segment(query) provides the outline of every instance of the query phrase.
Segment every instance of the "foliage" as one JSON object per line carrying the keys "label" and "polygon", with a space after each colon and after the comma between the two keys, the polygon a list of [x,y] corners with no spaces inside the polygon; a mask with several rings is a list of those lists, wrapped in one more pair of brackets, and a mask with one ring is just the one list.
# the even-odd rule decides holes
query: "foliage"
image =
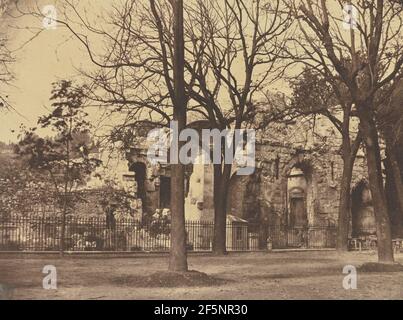
{"label": "foliage", "polygon": [[171,216],[170,211],[165,209],[163,210],[157,209],[155,213],[151,216],[150,223],[150,232],[151,236],[162,235],[169,235],[171,231]]}
{"label": "foliage", "polygon": [[105,181],[105,185],[100,191],[103,196],[100,203],[107,217],[114,220],[119,212],[125,218],[125,213],[129,212],[131,216],[133,214],[132,201],[137,198],[133,195],[119,187],[115,182],[111,181]]}
{"label": "foliage", "polygon": [[14,154],[8,155],[0,155],[0,214],[2,215],[15,213],[26,214],[34,211],[41,212],[45,206],[52,206],[53,202],[53,193],[48,191],[51,189],[51,184],[46,174],[29,170],[25,162]]}
{"label": "foliage", "polygon": [[85,183],[85,179],[102,163],[97,157],[92,157],[91,153],[95,147],[90,138],[90,123],[86,120],[87,114],[84,110],[84,94],[82,88],[75,88],[70,81],[63,81],[54,84],[51,97],[52,105],[52,110],[49,115],[41,117],[38,122],[39,128],[49,128],[55,133],[55,137],[41,137],[36,134],[37,128],[32,128],[28,130],[24,129],[22,133],[22,138],[15,151],[26,160],[31,170],[38,172],[48,174],[60,201],[60,204],[74,203],[74,199],[69,196],[73,190]]}
{"label": "foliage", "polygon": [[326,79],[319,73],[309,68],[305,68],[301,75],[291,82],[291,86],[293,90],[292,105],[294,109],[305,115],[310,114],[327,113],[330,108],[338,104],[334,94],[333,89]]}

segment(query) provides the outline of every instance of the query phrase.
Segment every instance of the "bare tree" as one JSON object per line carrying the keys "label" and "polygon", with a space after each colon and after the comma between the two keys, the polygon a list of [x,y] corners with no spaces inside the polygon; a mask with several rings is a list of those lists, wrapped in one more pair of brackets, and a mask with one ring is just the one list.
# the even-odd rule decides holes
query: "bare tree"
{"label": "bare tree", "polygon": [[[104,106],[113,105],[112,113],[126,113],[122,125],[118,126],[117,132],[135,128],[142,123],[146,122],[150,124],[168,126],[171,120],[178,121],[178,130],[183,130],[186,125],[186,116],[188,100],[185,92],[184,61],[183,1],[176,0],[168,1],[151,0],[140,3],[130,0],[121,7],[114,7],[113,13],[110,17],[110,23],[114,26],[113,31],[109,33],[102,29],[95,29],[86,18],[76,10],[73,2],[66,1],[66,8],[72,10],[79,19],[79,24],[88,32],[92,32],[102,36],[102,40],[106,41],[110,46],[108,50],[97,57],[87,37],[77,32],[73,27],[74,23],[66,16],[66,20],[62,22],[86,48],[92,61],[100,69],[95,73],[85,74],[91,80],[93,89],[89,94],[91,98]],[[186,272],[187,267],[185,217],[184,212],[185,186],[185,169],[183,163],[171,164],[171,207],[172,215],[171,250],[169,268],[172,271]],[[178,153],[183,142],[173,141],[179,147],[173,152]]]}
{"label": "bare tree", "polygon": [[[211,128],[222,130],[227,129],[242,129],[252,122],[258,113],[266,112],[265,122],[266,126],[275,119],[283,117],[283,110],[264,108],[258,102],[268,103],[266,96],[267,87],[280,77],[284,67],[279,61],[281,49],[283,44],[286,31],[289,24],[288,14],[282,11],[281,1],[271,1],[259,0],[252,3],[243,0],[207,1],[197,0],[194,7],[189,8],[188,32],[189,44],[187,51],[190,58],[185,64],[191,80],[188,87],[189,96],[194,102],[193,107],[195,111],[199,111],[208,121]],[[226,250],[226,222],[228,189],[233,167],[232,163],[224,163],[222,156],[222,162],[214,165],[214,230],[213,253],[218,254],[224,254]]]}
{"label": "bare tree", "polygon": [[[341,83],[346,89],[360,121],[360,129],[365,145],[367,160],[370,190],[374,201],[374,207],[377,226],[378,250],[378,258],[380,262],[393,262],[393,255],[390,222],[387,210],[381,163],[381,156],[378,131],[376,125],[376,114],[380,105],[391,95],[402,76],[402,22],[401,18],[402,6],[395,2],[379,0],[359,1],[325,1],[302,0],[297,2],[288,2],[298,20],[298,27],[301,36],[293,40],[299,51],[299,61],[303,62],[322,72],[333,85],[335,92],[342,90],[336,83]],[[343,31],[343,25],[348,29]]]}
{"label": "bare tree", "polygon": [[[329,119],[333,125],[341,135],[342,139],[341,148],[341,154],[343,162],[342,178],[340,186],[340,192],[338,216],[338,229],[336,245],[339,251],[348,251],[348,245],[349,221],[351,214],[351,184],[355,159],[361,144],[362,140],[361,134],[353,132],[350,124],[352,116],[352,103],[351,99],[347,99],[346,94],[338,90],[343,87],[339,80],[336,85],[328,82],[329,77],[324,77],[323,73],[319,73],[314,69],[307,67],[296,81],[293,81],[293,107],[296,111],[304,116],[322,115]],[[341,110],[342,116],[337,117]]]}

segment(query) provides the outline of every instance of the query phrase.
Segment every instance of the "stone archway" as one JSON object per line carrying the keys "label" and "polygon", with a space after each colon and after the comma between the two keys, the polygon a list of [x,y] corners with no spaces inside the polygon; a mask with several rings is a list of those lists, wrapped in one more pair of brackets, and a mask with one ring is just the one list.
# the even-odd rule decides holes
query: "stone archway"
{"label": "stone archway", "polygon": [[306,190],[302,188],[298,187],[294,187],[288,191],[289,206],[289,211],[288,226],[293,227],[306,227],[308,224],[307,212],[306,203]]}
{"label": "stone archway", "polygon": [[351,196],[352,206],[351,212],[352,214],[352,236],[356,237],[376,234],[376,225],[375,220],[374,209],[372,203],[372,198],[369,187],[367,181],[362,180],[353,187]]}
{"label": "stone archway", "polygon": [[296,226],[301,227],[314,226],[317,220],[317,212],[318,203],[317,199],[316,170],[315,170],[311,160],[306,157],[302,153],[293,158],[284,168],[281,181],[283,198],[283,205],[285,209],[285,215],[283,218],[283,223],[291,227]]}

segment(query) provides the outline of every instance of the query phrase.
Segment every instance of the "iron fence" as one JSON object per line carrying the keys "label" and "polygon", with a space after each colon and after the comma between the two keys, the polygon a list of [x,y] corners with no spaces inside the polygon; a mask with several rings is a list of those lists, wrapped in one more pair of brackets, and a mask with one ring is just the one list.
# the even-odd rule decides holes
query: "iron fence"
{"label": "iron fence", "polygon": [[[103,217],[80,217],[70,216],[66,218],[65,226],[64,245],[65,251],[144,252],[160,252],[169,251],[171,226],[168,220],[139,221],[132,219],[118,219],[111,221]],[[252,223],[232,222],[226,225],[226,246],[228,251],[250,251],[265,250],[269,247],[274,249],[279,248],[335,248],[335,227],[318,227],[292,228],[285,226],[276,226]],[[63,219],[59,216],[0,216],[0,251],[60,251],[62,229]],[[189,251],[211,251],[214,231],[214,223],[209,221],[186,221],[187,247]]]}

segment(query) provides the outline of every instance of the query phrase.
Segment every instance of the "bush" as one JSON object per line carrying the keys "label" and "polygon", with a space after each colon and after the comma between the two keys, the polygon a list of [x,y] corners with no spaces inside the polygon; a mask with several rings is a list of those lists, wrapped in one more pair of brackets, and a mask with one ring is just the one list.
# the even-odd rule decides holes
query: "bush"
{"label": "bush", "polygon": [[150,225],[150,229],[149,231],[151,236],[155,237],[159,235],[169,235],[171,231],[171,219],[169,210],[163,210],[157,209],[153,216],[151,218]]}

